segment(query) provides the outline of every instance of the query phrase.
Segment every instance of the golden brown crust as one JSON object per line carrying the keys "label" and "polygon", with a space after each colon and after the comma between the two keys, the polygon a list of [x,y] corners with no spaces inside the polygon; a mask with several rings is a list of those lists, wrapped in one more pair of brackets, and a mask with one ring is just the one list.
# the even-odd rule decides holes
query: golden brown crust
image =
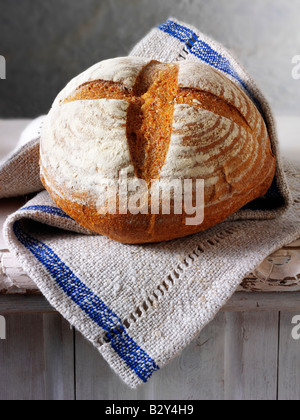
{"label": "golden brown crust", "polygon": [[[223,221],[251,201],[267,193],[275,176],[276,164],[269,138],[266,143],[260,140],[266,136],[264,123],[260,124],[261,132],[253,133],[248,121],[238,108],[212,93],[190,88],[178,88],[178,68],[176,64],[164,64],[152,61],[141,72],[133,88],[128,90],[121,83],[99,80],[80,85],[64,102],[100,99],[121,99],[129,102],[126,130],[131,159],[137,177],[146,180],[149,184],[151,180],[160,178],[162,168],[166,161],[171,140],[174,110],[174,106],[182,104],[200,108],[232,121],[232,129],[237,126],[249,136],[243,157],[239,154],[232,154],[230,162],[217,169],[214,175],[220,177],[216,184],[208,184],[205,188],[205,220],[200,226],[188,226],[185,222],[188,216],[184,211],[182,215],[156,215],[130,214],[102,215],[98,213],[96,204],[92,198],[83,193],[67,191],[58,183],[51,168],[42,167],[42,182],[58,206],[83,226],[97,233],[105,235],[116,241],[133,244],[166,241],[203,231]],[[202,144],[199,137],[199,151],[204,154],[208,154],[207,165],[227,154],[230,155],[232,148],[242,139],[238,136],[233,143],[224,146],[225,139],[220,135],[210,144]],[[185,146],[195,145],[195,137],[186,135]],[[243,175],[252,164],[254,170],[250,177]],[[257,151],[255,159],[250,151],[255,147]],[[257,112],[256,119],[262,119],[261,115]],[[216,153],[209,154],[213,146]]]}
{"label": "golden brown crust", "polygon": [[[41,178],[43,184],[56,204],[71,217],[84,227],[109,238],[122,243],[131,244],[152,243],[171,240],[200,232],[212,227],[224,221],[231,215],[241,208],[241,203],[246,204],[263,195],[268,191],[274,177],[274,168],[265,166],[263,173],[269,173],[264,179],[263,185],[255,186],[250,190],[239,194],[227,201],[222,205],[218,204],[209,207],[209,213],[205,214],[204,221],[200,226],[187,226],[185,221],[188,216],[184,211],[182,215],[133,215],[129,214],[125,215],[112,215],[108,214],[104,216],[100,215],[94,205],[89,202],[87,197],[83,195],[70,200],[64,196],[64,191],[61,189],[58,195],[49,185],[55,185],[55,180],[47,175],[47,183],[43,175]],[[209,203],[209,193],[206,189],[205,196],[205,203]],[[82,205],[77,202],[85,201],[88,205]]]}

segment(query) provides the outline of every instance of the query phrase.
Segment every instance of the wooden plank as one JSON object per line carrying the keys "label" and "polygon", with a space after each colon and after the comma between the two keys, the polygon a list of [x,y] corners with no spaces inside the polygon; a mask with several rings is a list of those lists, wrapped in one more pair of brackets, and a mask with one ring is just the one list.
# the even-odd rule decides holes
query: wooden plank
{"label": "wooden plank", "polygon": [[291,311],[300,311],[300,292],[281,293],[277,292],[269,293],[265,292],[263,293],[251,292],[253,293],[241,292],[236,292],[231,298],[224,306],[221,310],[224,312],[268,312]]}
{"label": "wooden plank", "polygon": [[36,400],[43,399],[45,394],[44,376],[43,333],[43,320],[41,315],[28,314],[24,315],[19,314],[17,315],[11,315],[6,317],[6,325],[7,333],[6,340],[0,341],[0,400]]}
{"label": "wooden plank", "polygon": [[199,337],[169,364],[160,371],[154,374],[150,382],[135,390],[129,389],[111,369],[106,362],[98,353],[80,334],[76,332],[76,395],[78,400],[171,400],[224,399],[224,356],[223,349],[225,326],[225,314],[219,314],[214,321],[205,328]]}
{"label": "wooden plank", "polygon": [[75,400],[75,387],[74,348],[74,336],[75,332],[68,322],[59,315],[54,313],[52,314],[43,314],[43,334],[44,338],[43,343],[44,351],[45,373],[45,400]]}
{"label": "wooden plank", "polygon": [[75,362],[76,380],[76,399],[81,401],[90,400],[137,400],[137,390],[132,390],[122,382],[99,353],[80,333],[76,332],[75,352],[76,356]]}
{"label": "wooden plank", "polygon": [[274,253],[267,258],[255,269],[253,274],[249,275],[242,283],[238,291],[259,292],[289,292],[300,291],[300,240],[297,240]]}
{"label": "wooden plank", "polygon": [[5,221],[8,215],[16,211],[27,202],[27,197],[20,197],[22,198],[8,199],[4,199],[0,200],[0,294],[15,294],[40,293],[33,281],[29,278],[21,267],[16,258],[9,251],[3,237],[2,230]]}
{"label": "wooden plank", "polygon": [[278,350],[278,313],[273,312],[271,313],[230,313],[226,314],[227,326],[226,330],[225,351],[225,400],[276,400],[277,396],[277,372]]}
{"label": "wooden plank", "polygon": [[47,313],[56,312],[55,310],[42,295],[0,295],[0,314],[7,314],[30,313]]}
{"label": "wooden plank", "polygon": [[21,315],[11,315],[6,317],[7,336],[5,341],[0,340],[0,400],[36,400],[43,399],[45,390],[44,383],[44,367],[43,344],[43,321],[41,315]]}
{"label": "wooden plank", "polygon": [[27,275],[22,268],[13,254],[4,249],[1,256],[1,250],[0,253],[0,294],[41,294],[41,293],[35,284]]}
{"label": "wooden plank", "polygon": [[[221,310],[221,312],[276,312],[281,311],[296,312],[300,312],[300,292],[292,292],[287,294],[277,293],[257,293],[237,292],[232,297],[224,306]],[[56,311],[42,295],[0,295],[0,314],[27,313],[51,313]]]}
{"label": "wooden plank", "polygon": [[[296,315],[298,319],[299,324],[300,310],[297,312],[285,313],[281,313],[280,320],[280,324],[279,369],[278,380],[279,378],[278,389],[278,400],[300,400],[300,339],[295,340],[292,336],[292,330],[297,326],[291,322]],[[299,326],[297,329],[299,335]]]}
{"label": "wooden plank", "polygon": [[0,293],[20,293],[25,294],[31,290],[36,294],[37,288],[32,281],[26,274],[16,259],[8,249],[2,233],[4,223],[8,215],[15,212],[27,202],[27,197],[18,197],[20,198],[8,199],[1,199],[0,202]]}
{"label": "wooden plank", "polygon": [[74,399],[74,374],[73,351],[73,334],[66,322],[57,314],[46,315],[38,314],[14,314],[6,316],[7,335],[6,340],[0,340],[0,400],[37,400],[60,399]]}
{"label": "wooden plank", "polygon": [[220,313],[216,317],[184,351],[162,370],[153,377],[151,390],[145,390],[144,394],[142,395],[144,399],[165,400],[224,400],[224,345],[226,326],[225,314]]}

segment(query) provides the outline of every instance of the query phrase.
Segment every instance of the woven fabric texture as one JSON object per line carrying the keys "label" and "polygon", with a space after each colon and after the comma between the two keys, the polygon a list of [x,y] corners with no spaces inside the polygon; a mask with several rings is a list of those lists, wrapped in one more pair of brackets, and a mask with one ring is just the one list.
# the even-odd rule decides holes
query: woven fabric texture
{"label": "woven fabric texture", "polygon": [[[15,253],[22,266],[52,305],[95,346],[119,376],[132,388],[144,383],[157,371],[162,368],[188,345],[214,317],[235,291],[242,279],[274,251],[300,237],[299,219],[300,213],[300,167],[287,162],[283,165],[278,154],[278,166],[276,179],[268,197],[270,204],[268,209],[260,207],[260,202],[234,216],[237,220],[224,222],[205,232],[166,243],[142,245],[124,245],[99,235],[95,235],[80,226],[53,203],[46,191],[41,192],[16,213],[9,216],[4,227],[4,233],[9,249]],[[132,50],[132,55],[146,55],[162,61],[175,61],[179,59],[203,59],[215,68],[220,65],[223,72],[233,79],[258,102],[267,123],[276,154],[278,150],[276,130],[269,106],[250,78],[228,52],[192,27],[170,19],[166,24],[156,28]],[[19,194],[21,186],[5,185],[5,176],[12,180],[14,176],[10,172],[21,166],[35,177],[37,192],[40,188],[36,172],[38,139],[36,126],[32,131],[32,140],[0,168],[0,183],[2,195]]]}
{"label": "woven fabric texture", "polygon": [[16,148],[12,153],[7,160],[0,164],[0,198],[6,198],[19,196],[32,193],[38,192],[44,189],[40,179],[39,168],[39,150],[40,132],[45,116],[41,116],[32,121],[21,135],[20,139]]}

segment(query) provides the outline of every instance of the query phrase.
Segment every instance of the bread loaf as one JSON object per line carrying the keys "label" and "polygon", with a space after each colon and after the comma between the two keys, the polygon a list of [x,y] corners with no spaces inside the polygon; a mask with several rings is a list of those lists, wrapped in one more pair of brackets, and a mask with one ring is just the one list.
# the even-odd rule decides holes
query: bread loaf
{"label": "bread loaf", "polygon": [[[105,235],[114,240],[129,244],[159,242],[189,235],[209,228],[221,222],[251,201],[267,193],[275,174],[276,163],[265,123],[259,111],[249,97],[238,87],[226,77],[205,64],[192,62],[164,63],[136,57],[127,57],[103,61],[97,64],[71,81],[57,97],[46,119],[41,136],[40,162],[42,182],[58,206],[83,226],[94,232]],[[196,180],[204,180],[204,221],[200,224],[187,224],[187,218],[191,217],[182,196],[182,213],[177,215],[175,189],[170,192],[170,214],[165,214],[160,206],[154,214],[152,205],[151,186],[159,181],[163,185],[179,179],[182,186],[185,180],[193,180],[192,198],[195,204],[197,192]],[[142,211],[130,212],[120,206],[136,196],[140,191],[137,207]],[[121,190],[122,178],[126,175],[127,186],[141,182],[145,190],[130,188]],[[114,195],[116,212],[105,212],[108,202],[112,203]]]}

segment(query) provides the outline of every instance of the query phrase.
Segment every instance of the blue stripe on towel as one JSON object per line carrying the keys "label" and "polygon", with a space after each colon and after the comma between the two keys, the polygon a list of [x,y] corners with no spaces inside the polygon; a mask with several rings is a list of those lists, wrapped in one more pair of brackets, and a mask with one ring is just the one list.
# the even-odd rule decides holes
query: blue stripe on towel
{"label": "blue stripe on towel", "polygon": [[74,220],[69,216],[64,212],[64,211],[59,208],[51,206],[35,205],[36,206],[31,206],[25,207],[20,210],[24,211],[28,211],[26,210],[33,211],[41,211],[41,212],[53,215],[56,215],[64,218]]}
{"label": "blue stripe on towel", "polygon": [[176,38],[180,41],[186,43],[195,35],[193,31],[183,26],[176,23],[171,20],[168,20],[168,21],[157,27],[161,30]]}
{"label": "blue stripe on towel", "polygon": [[145,383],[159,368],[146,352],[136,344],[132,338],[127,334],[120,318],[108,308],[106,304],[85,285],[60,258],[56,255],[52,249],[42,242],[34,238],[22,230],[20,221],[16,221],[13,227],[14,233],[19,242],[27,248],[47,270],[59,286],[66,294],[75,303],[99,326],[107,332],[106,337],[112,348],[135,373]]}
{"label": "blue stripe on towel", "polygon": [[227,74],[236,79],[243,87],[247,91],[251,98],[256,101],[252,93],[249,89],[247,85],[241,78],[236,71],[228,59],[224,57],[213,49],[210,45],[199,39],[197,35],[191,30],[170,20],[157,27],[162,31],[176,38],[185,44],[189,51],[198,58],[215,68],[222,71]]}

